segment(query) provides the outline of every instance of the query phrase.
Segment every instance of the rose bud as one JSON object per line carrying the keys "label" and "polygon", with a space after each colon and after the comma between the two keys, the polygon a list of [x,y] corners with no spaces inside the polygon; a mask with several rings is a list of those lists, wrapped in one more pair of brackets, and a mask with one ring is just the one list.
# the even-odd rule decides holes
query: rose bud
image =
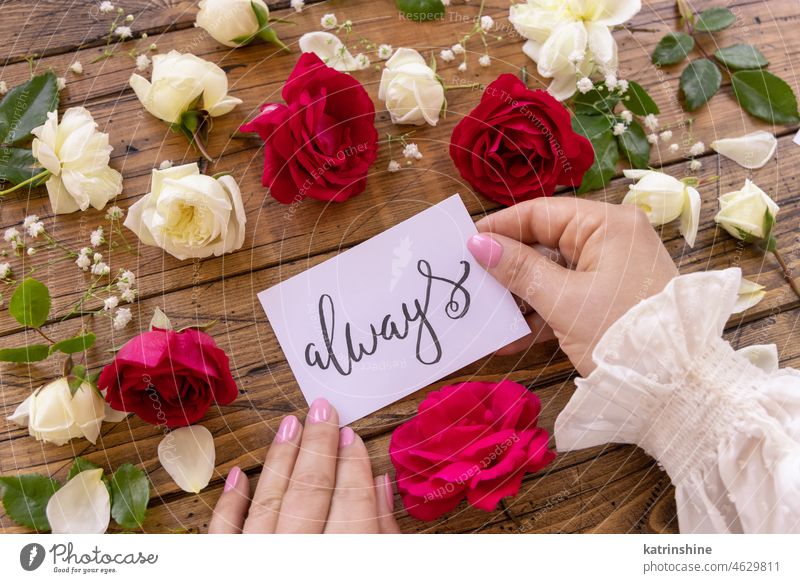
{"label": "rose bud", "polygon": [[201,0],[196,20],[196,26],[205,29],[217,42],[230,47],[237,47],[245,45],[258,37],[286,48],[268,25],[269,21],[269,10],[267,4],[262,0]]}
{"label": "rose bud", "polygon": [[769,230],[774,221],[779,209],[778,205],[762,190],[747,178],[741,190],[727,193],[719,197],[720,210],[715,217],[715,222],[737,239],[746,240],[761,240],[770,236]]}
{"label": "rose bud", "polygon": [[436,127],[445,99],[443,86],[432,69],[426,64],[424,59],[417,51],[407,48],[399,48],[387,62],[383,71],[380,83],[378,98],[385,101],[393,123],[398,124],[422,125],[426,123]]}

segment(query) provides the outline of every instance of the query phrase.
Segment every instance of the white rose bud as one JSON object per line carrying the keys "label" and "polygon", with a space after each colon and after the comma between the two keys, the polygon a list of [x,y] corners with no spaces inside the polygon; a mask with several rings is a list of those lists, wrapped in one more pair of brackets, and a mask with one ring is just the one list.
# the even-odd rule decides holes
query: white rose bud
{"label": "white rose bud", "polygon": [[387,62],[381,77],[378,98],[385,101],[393,123],[419,125],[426,123],[432,126],[437,124],[444,101],[444,88],[437,78],[435,72],[426,64],[424,59],[417,51],[407,48],[399,48]]}
{"label": "white rose bud", "polygon": [[207,111],[210,116],[215,117],[226,114],[243,101],[239,99],[228,96],[228,82],[225,72],[218,66],[189,53],[183,54],[172,50],[167,55],[157,55],[153,57],[151,82],[136,73],[132,75],[129,82],[137,97],[148,112],[167,123],[180,123],[181,115],[191,108],[196,100],[202,96],[202,109]]}
{"label": "white rose bud", "polygon": [[715,222],[736,238],[744,240],[751,239],[762,240],[770,235],[765,228],[773,223],[779,210],[778,205],[762,190],[747,178],[741,190],[727,193],[719,197],[720,210],[715,217]]}
{"label": "white rose bud", "polygon": [[85,438],[95,444],[100,432],[100,428],[105,416],[104,398],[87,381],[80,385],[73,396],[67,378],[61,378],[37,390],[17,407],[15,411],[8,419],[18,425],[28,428],[30,435],[38,440],[52,443],[56,445],[62,445],[74,438]]}
{"label": "white rose bud", "polygon": [[133,231],[145,245],[158,246],[180,260],[221,255],[241,248],[244,241],[246,217],[238,184],[231,176],[223,176],[217,179],[201,174],[196,162],[163,170],[153,169],[151,191],[138,200],[129,210],[124,225]]}
{"label": "white rose bud", "polygon": [[698,230],[701,199],[698,191],[675,178],[661,172],[645,170],[624,170],[624,176],[638,181],[634,184],[629,186],[629,191],[623,200],[623,204],[634,204],[644,211],[652,225],[659,226],[670,222],[680,217],[681,221],[679,230],[689,246],[693,247]]}
{"label": "white rose bud", "polygon": [[122,192],[122,177],[120,173],[109,167],[110,155],[113,149],[110,145],[108,135],[96,130],[97,125],[89,111],[82,107],[72,107],[64,113],[60,124],[57,112],[49,112],[45,123],[33,130],[32,153],[43,167],[51,173],[46,185],[53,212],[57,214],[70,213],[79,210],[86,210],[90,205],[97,209],[102,209],[110,199]]}
{"label": "white rose bud", "polygon": [[[196,26],[204,29],[218,42],[226,46],[233,47],[240,46],[246,38],[251,37],[259,32],[260,26],[250,0],[201,0],[196,20]],[[252,0],[268,16],[269,12],[267,6],[263,0]]]}

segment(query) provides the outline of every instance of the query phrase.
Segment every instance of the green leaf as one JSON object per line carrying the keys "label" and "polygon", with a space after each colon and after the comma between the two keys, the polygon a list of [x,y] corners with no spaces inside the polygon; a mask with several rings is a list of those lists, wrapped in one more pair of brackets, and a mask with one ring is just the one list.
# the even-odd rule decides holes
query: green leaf
{"label": "green leaf", "polygon": [[625,95],[625,107],[635,114],[642,116],[650,114],[656,115],[660,113],[658,106],[643,87],[635,81],[629,81],[629,85],[628,90]]}
{"label": "green leaf", "polygon": [[46,514],[47,504],[52,496],[61,486],[58,482],[48,477],[37,474],[15,476],[0,477],[0,490],[2,494],[2,502],[8,516],[18,524],[42,532],[50,531],[50,527]]}
{"label": "green leaf", "polygon": [[286,44],[281,41],[275,32],[271,27],[268,26],[263,28],[259,32],[257,36],[266,42],[276,45],[285,51],[290,52],[289,48]]}
{"label": "green leaf", "polygon": [[592,115],[577,115],[572,118],[573,130],[591,141],[599,137],[602,133],[610,131],[613,124],[613,120],[610,116]]}
{"label": "green leaf", "polygon": [[619,151],[617,143],[610,131],[598,135],[592,142],[595,155],[595,159],[591,167],[585,174],[577,194],[582,194],[589,191],[605,187],[614,175],[616,171],[616,165],[619,159]]}
{"label": "green leaf", "polygon": [[733,24],[736,20],[736,16],[728,8],[722,7],[717,7],[708,9],[700,13],[697,17],[694,24],[694,29],[699,32],[715,32],[726,28]]}
{"label": "green leaf", "polygon": [[720,88],[722,76],[717,66],[710,60],[703,58],[691,62],[683,71],[680,78],[680,88],[684,97],[684,109],[688,111],[695,110],[707,102]]}
{"label": "green leaf", "polygon": [[444,16],[445,8],[442,0],[396,0],[396,5],[403,15],[409,19],[415,21],[438,20],[442,20]]}
{"label": "green leaf", "polygon": [[37,161],[29,149],[18,148],[14,147],[0,146],[0,182],[7,182],[13,184],[18,184],[27,180],[42,170],[37,166]]}
{"label": "green leaf", "polygon": [[28,327],[37,328],[41,327],[47,320],[51,305],[51,300],[48,288],[44,284],[33,278],[26,278],[14,291],[9,304],[9,313],[21,324]]}
{"label": "green leaf", "polygon": [[692,36],[681,32],[670,32],[661,39],[654,50],[652,57],[652,62],[658,66],[671,65],[679,63],[685,59],[694,47],[695,42]]}
{"label": "green leaf", "polygon": [[575,113],[581,115],[596,115],[609,114],[620,100],[620,96],[615,93],[611,93],[604,87],[600,89],[593,89],[584,94],[577,93],[574,101],[575,109]]}
{"label": "green leaf", "polygon": [[734,94],[741,107],[750,114],[760,119],[777,124],[794,124],[800,121],[798,110],[797,100],[790,86],[780,78],[766,71],[760,70],[750,70],[748,71],[739,71],[733,74],[731,80]]}
{"label": "green leaf", "polygon": [[73,478],[78,474],[84,471],[96,469],[100,469],[102,467],[82,457],[78,456],[75,459],[68,473],[67,478],[67,482]]}
{"label": "green leaf", "polygon": [[74,396],[78,389],[86,380],[86,367],[83,365],[74,365],[68,373],[68,384],[72,396]]}
{"label": "green leaf", "polygon": [[144,471],[131,464],[122,464],[113,475],[111,482],[111,492],[112,496],[111,514],[115,521],[121,526],[128,529],[140,528],[144,521],[150,496],[149,481]]}
{"label": "green leaf", "polygon": [[166,314],[158,307],[156,307],[153,314],[150,324],[150,330],[157,328],[165,330],[172,330],[173,328],[170,320]]}
{"label": "green leaf", "polygon": [[23,347],[0,349],[0,361],[7,362],[23,363],[40,361],[46,359],[49,355],[49,346],[42,344],[34,344]]}
{"label": "green leaf", "polygon": [[745,69],[756,69],[764,67],[768,65],[768,61],[764,55],[754,46],[745,44],[736,44],[729,47],[721,48],[715,52],[714,57],[721,63],[730,69],[736,70]]}
{"label": "green leaf", "polygon": [[645,133],[640,124],[634,120],[628,126],[626,130],[623,134],[616,136],[623,160],[627,160],[632,168],[643,169],[648,167],[650,155],[651,145],[648,141]]}
{"label": "green leaf", "polygon": [[269,20],[269,16],[268,11],[264,6],[255,2],[251,0],[250,4],[255,14],[259,27],[263,27],[267,25]]}
{"label": "green leaf", "polygon": [[56,76],[53,72],[47,72],[17,86],[10,90],[0,102],[0,144],[11,145],[25,141],[31,137],[31,130],[41,125],[46,121],[48,112],[56,110],[58,105],[58,90]]}
{"label": "green leaf", "polygon": [[77,335],[71,338],[57,342],[50,347],[50,355],[57,350],[66,354],[71,354],[83,352],[94,345],[96,338],[95,334],[90,332],[82,335]]}
{"label": "green leaf", "polygon": [[777,246],[777,240],[773,234],[773,230],[775,223],[775,218],[769,210],[766,210],[764,215],[763,224],[763,229],[764,235],[760,245],[767,251],[775,252]]}

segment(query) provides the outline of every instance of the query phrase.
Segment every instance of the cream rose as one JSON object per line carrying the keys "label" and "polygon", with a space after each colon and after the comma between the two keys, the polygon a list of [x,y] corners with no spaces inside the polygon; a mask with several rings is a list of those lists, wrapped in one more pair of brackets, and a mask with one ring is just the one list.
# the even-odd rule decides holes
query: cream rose
{"label": "cream rose", "polygon": [[[196,26],[205,29],[217,42],[230,47],[236,47],[244,44],[244,40],[258,33],[261,28],[250,0],[202,0],[199,5],[199,11],[196,18]],[[267,17],[269,13],[267,5],[261,0],[252,0],[262,11]]]}
{"label": "cream rose", "polygon": [[99,434],[101,425],[105,418],[106,412],[104,399],[90,383],[85,382],[79,386],[73,395],[66,378],[61,378],[34,391],[28,398],[23,401],[8,419],[18,425],[28,428],[30,435],[38,440],[52,443],[56,445],[62,445],[74,438],[85,438],[94,444]]}
{"label": "cream rose", "polygon": [[172,50],[167,55],[157,55],[153,57],[153,68],[150,82],[136,73],[131,76],[129,82],[137,97],[148,112],[167,123],[180,123],[182,114],[193,108],[198,99],[202,98],[202,104],[198,104],[197,108],[207,111],[210,116],[215,117],[228,113],[243,101],[227,95],[228,81],[225,73],[219,66],[188,53],[184,54]]}
{"label": "cream rose", "polygon": [[301,51],[304,53],[310,52],[315,54],[328,66],[342,72],[349,72],[357,70],[361,68],[355,57],[348,51],[346,47],[337,36],[331,33],[322,31],[314,31],[302,35],[298,42]]}
{"label": "cream rose", "polygon": [[33,130],[32,154],[50,174],[46,186],[54,214],[62,214],[87,209],[90,205],[97,209],[102,209],[110,199],[118,195],[122,189],[122,177],[120,173],[109,167],[110,155],[113,149],[110,145],[108,135],[97,131],[97,125],[89,111],[82,107],[76,107],[66,110],[59,124],[58,112],[49,112],[45,123]]}
{"label": "cream rose", "polygon": [[153,169],[151,191],[131,206],[124,224],[136,234],[144,244],[160,247],[178,259],[201,258],[220,255],[239,249],[244,241],[246,217],[238,184],[231,176],[223,176],[217,179],[201,174],[196,162],[163,170]]}
{"label": "cream rose", "polygon": [[720,210],[715,217],[715,222],[737,239],[763,239],[770,236],[765,227],[773,223],[780,207],[762,190],[747,178],[741,190],[727,193],[719,197]]}
{"label": "cream rose", "polygon": [[407,48],[399,48],[387,62],[382,73],[378,97],[385,102],[393,123],[417,125],[428,124],[435,127],[445,100],[444,89],[433,70],[427,65],[424,59],[417,51]]}

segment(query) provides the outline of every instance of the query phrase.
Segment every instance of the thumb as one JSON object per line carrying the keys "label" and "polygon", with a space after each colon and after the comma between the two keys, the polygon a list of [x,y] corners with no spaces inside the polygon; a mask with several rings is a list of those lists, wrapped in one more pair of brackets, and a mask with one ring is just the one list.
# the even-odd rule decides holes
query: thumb
{"label": "thumb", "polygon": [[557,303],[570,293],[576,273],[560,265],[532,247],[510,238],[498,234],[482,233],[471,236],[466,245],[475,258],[493,277],[514,294],[524,300],[549,323]]}

